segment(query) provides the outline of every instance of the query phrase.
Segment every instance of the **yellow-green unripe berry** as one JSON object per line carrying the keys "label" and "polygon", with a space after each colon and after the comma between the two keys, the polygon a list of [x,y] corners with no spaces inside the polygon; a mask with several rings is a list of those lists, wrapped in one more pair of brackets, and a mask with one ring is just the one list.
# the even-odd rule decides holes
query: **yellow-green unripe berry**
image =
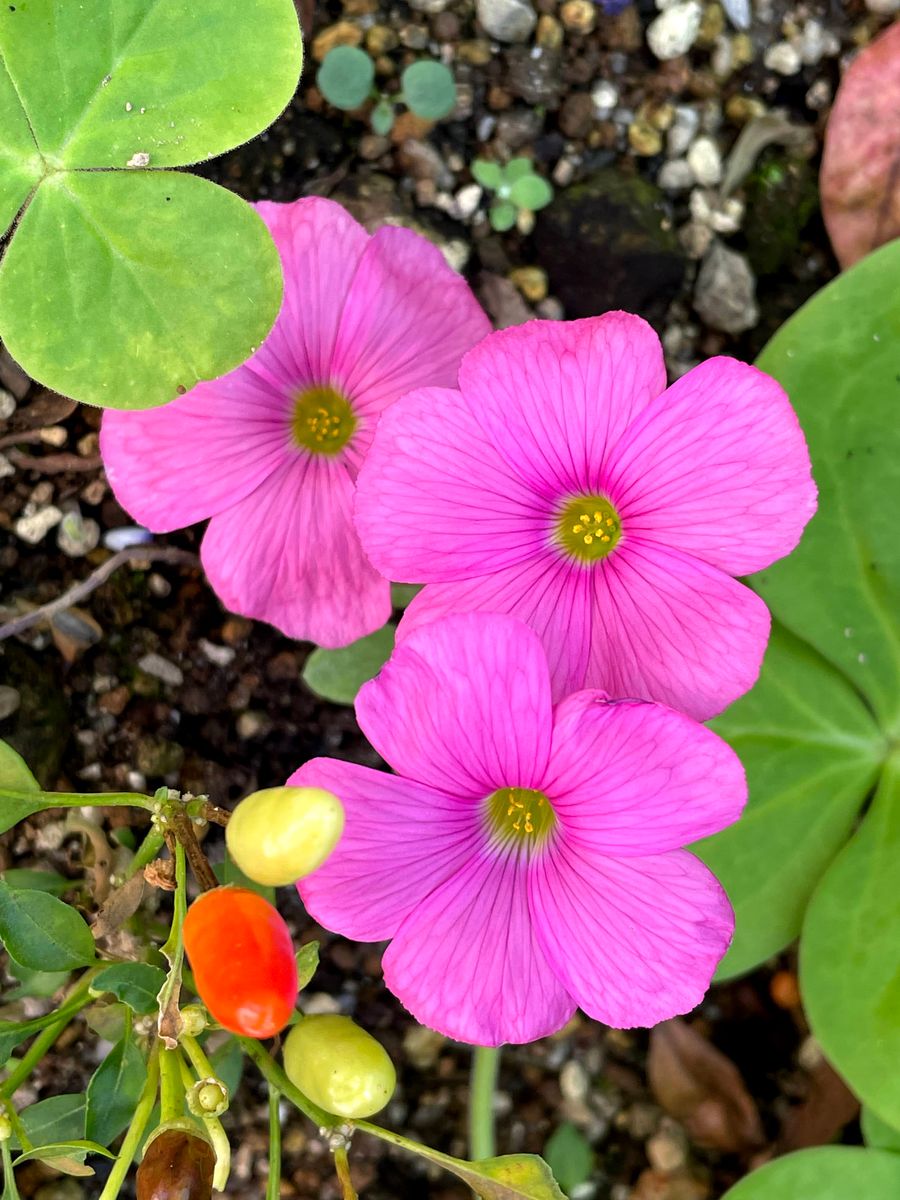
{"label": "yellow-green unripe berry", "polygon": [[324,863],[337,844],[344,827],[344,810],[339,799],[327,790],[310,787],[281,787],[261,790],[247,797],[235,809],[226,828],[226,842],[232,859],[249,878],[263,885],[282,886],[309,875]]}
{"label": "yellow-green unripe berry", "polygon": [[380,1043],[348,1017],[330,1014],[321,1014],[303,1018],[288,1035],[283,1048],[284,1067],[289,1079],[312,1101],[330,1113],[350,1119],[368,1118],[382,1109],[390,1099],[396,1086],[396,1071],[387,1053]]}

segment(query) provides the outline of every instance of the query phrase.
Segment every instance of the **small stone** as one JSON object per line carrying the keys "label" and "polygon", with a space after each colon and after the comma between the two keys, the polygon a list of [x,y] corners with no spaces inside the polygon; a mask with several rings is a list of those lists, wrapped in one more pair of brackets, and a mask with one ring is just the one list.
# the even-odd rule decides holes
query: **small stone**
{"label": "small stone", "polygon": [[732,48],[733,62],[735,69],[748,65],[754,61],[755,55],[755,47],[752,39],[747,33],[738,33],[732,40]]}
{"label": "small stone", "polygon": [[548,296],[536,305],[536,311],[537,315],[544,319],[549,320],[560,321],[564,319],[565,313],[562,303],[555,297]]}
{"label": "small stone", "polygon": [[582,1064],[576,1059],[570,1059],[562,1068],[559,1081],[562,1097],[568,1101],[582,1102],[586,1100],[590,1090],[590,1080]]}
{"label": "small stone", "polygon": [[687,1156],[684,1134],[670,1121],[666,1121],[661,1129],[648,1140],[645,1147],[651,1167],[659,1172],[668,1173],[674,1172],[685,1165]]}
{"label": "small stone", "polygon": [[562,25],[554,16],[544,13],[538,19],[535,41],[537,45],[543,49],[552,50],[557,50],[561,47],[564,35]]}
{"label": "small stone", "polygon": [[693,44],[699,31],[703,10],[698,0],[681,0],[667,8],[649,24],[647,31],[647,43],[654,56],[661,61],[668,61],[686,53]]}
{"label": "small stone", "polygon": [[215,644],[204,638],[200,638],[198,644],[205,657],[214,665],[223,668],[231,664],[236,656],[236,652],[232,647]]}
{"label": "small stone", "polygon": [[458,219],[465,221],[471,218],[479,207],[483,193],[481,186],[476,183],[463,186],[454,196],[454,208]]}
{"label": "small stone", "polygon": [[524,266],[510,271],[509,278],[529,303],[535,304],[541,301],[547,296],[548,288],[548,280],[546,272],[542,268],[535,266]]}
{"label": "small stone", "polygon": [[144,544],[152,540],[152,533],[144,527],[138,526],[126,526],[112,529],[105,532],[102,539],[104,546],[114,552]]}
{"label": "small stone", "polygon": [[696,310],[710,328],[732,334],[738,334],[754,327],[760,318],[755,296],[755,278],[746,257],[715,241],[704,258],[697,276],[693,303]]}
{"label": "small stone", "polygon": [[312,1015],[333,1014],[342,1012],[340,1002],[336,997],[324,992],[317,992],[310,995],[304,994],[303,1010],[305,1014]]}
{"label": "small stone", "polygon": [[0,720],[3,720],[12,715],[18,710],[21,700],[20,694],[16,688],[6,685],[0,685]]}
{"label": "small stone", "polygon": [[457,56],[461,62],[474,66],[484,66],[490,62],[492,55],[490,43],[482,38],[460,42],[457,47]]}
{"label": "small stone", "polygon": [[478,19],[481,25],[490,36],[500,41],[508,43],[524,42],[529,38],[535,26],[537,18],[533,7],[524,0],[476,0],[476,10]]}
{"label": "small stone", "polygon": [[607,80],[601,80],[595,84],[590,93],[596,116],[601,119],[608,118],[618,104],[619,94],[617,87],[611,82]]}
{"label": "small stone", "polygon": [[808,107],[814,111],[821,111],[827,108],[831,102],[833,97],[832,87],[829,81],[823,78],[816,81],[808,90],[805,97],[805,101]]}
{"label": "small stone", "polygon": [[802,62],[807,65],[814,65],[826,57],[834,57],[840,53],[840,41],[831,31],[826,31],[820,21],[813,19],[809,19],[805,23],[799,39],[798,49]]}
{"label": "small stone", "polygon": [[16,409],[16,401],[14,396],[7,390],[0,388],[0,420],[7,420],[12,416]]}
{"label": "small stone", "polygon": [[661,152],[663,144],[661,132],[645,120],[636,120],[628,127],[628,142],[635,154],[646,157],[655,155]]}
{"label": "small stone", "polygon": [[722,6],[733,26],[737,29],[742,31],[748,29],[751,23],[752,14],[749,0],[722,0]]}
{"label": "small stone", "polygon": [[900,0],[865,0],[866,7],[869,11],[878,15],[890,15],[900,11]]}
{"label": "small stone", "polygon": [[450,0],[409,0],[409,5],[413,10],[425,13],[429,15],[436,15],[443,12],[448,6]]}
{"label": "small stone", "polygon": [[407,1029],[403,1039],[403,1051],[406,1058],[414,1068],[424,1071],[428,1070],[436,1064],[440,1051],[445,1043],[445,1039],[443,1035],[425,1027],[417,1025],[412,1025]]}
{"label": "small stone", "polygon": [[388,53],[397,47],[398,41],[396,33],[388,27],[383,25],[374,25],[366,32],[366,50],[375,58]]}
{"label": "small stone", "polygon": [[720,4],[714,2],[706,5],[703,11],[697,37],[697,45],[704,48],[711,48],[725,29],[725,17],[724,12]]}
{"label": "small stone", "polygon": [[180,667],[156,653],[148,653],[141,657],[137,664],[138,668],[146,674],[170,686],[180,686],[183,682],[184,677]]}
{"label": "small stone", "polygon": [[738,94],[730,97],[726,103],[725,114],[728,120],[736,124],[742,125],[757,117],[765,115],[767,111],[765,103],[757,97],[744,96]]}
{"label": "small stone", "polygon": [[675,109],[674,120],[667,133],[667,152],[670,157],[675,158],[684,155],[694,139],[700,126],[700,114],[697,108],[686,105],[678,105]]}
{"label": "small stone", "polygon": [[710,57],[710,64],[715,76],[720,79],[727,79],[735,69],[732,39],[723,35],[717,39]]}
{"label": "small stone", "polygon": [[696,220],[691,220],[679,229],[678,234],[679,241],[688,256],[692,259],[701,259],[707,252],[713,240],[713,232],[709,225]]}
{"label": "small stone", "polygon": [[249,740],[266,735],[271,728],[271,721],[265,713],[252,710],[248,710],[240,714],[236,722],[236,729],[239,737],[243,740]]}
{"label": "small stone", "polygon": [[565,29],[570,32],[583,35],[589,33],[594,29],[596,21],[597,5],[591,0],[565,0],[560,10],[560,19]]}
{"label": "small stone", "polygon": [[58,524],[63,515],[60,509],[53,505],[48,505],[31,512],[27,511],[30,506],[26,506],[26,511],[15,523],[14,530],[17,536],[23,541],[31,545],[37,545],[54,526]]}
{"label": "small stone", "polygon": [[375,161],[390,150],[391,143],[389,138],[372,133],[366,133],[360,138],[359,147],[360,157],[367,161]]}
{"label": "small stone", "polygon": [[692,192],[690,199],[690,211],[694,220],[706,225],[715,232],[726,234],[733,234],[740,228],[744,213],[744,203],[736,197],[720,198],[716,192],[698,188]]}
{"label": "small stone", "polygon": [[408,24],[401,27],[398,34],[400,43],[407,48],[415,50],[423,50],[427,47],[428,41],[428,32],[426,28],[421,25],[415,24]]}
{"label": "small stone", "polygon": [[722,158],[717,145],[713,139],[707,136],[699,136],[690,147],[687,154],[687,161],[691,168],[698,183],[704,186],[712,186],[718,184],[722,177]]}
{"label": "small stone", "polygon": [[559,123],[562,133],[567,137],[574,139],[580,139],[586,137],[594,122],[594,106],[590,94],[586,92],[572,92],[564,100],[559,113]]}
{"label": "small stone", "polygon": [[357,25],[347,21],[341,21],[322,30],[313,41],[312,48],[313,58],[320,63],[330,51],[336,47],[345,45],[354,46],[359,46],[363,38],[362,30]]}
{"label": "small stone", "polygon": [[556,164],[552,173],[552,179],[556,186],[561,188],[569,185],[574,179],[576,167],[571,158],[561,158]]}
{"label": "small stone", "polygon": [[764,56],[764,64],[766,68],[784,76],[790,76],[799,72],[802,64],[800,54],[796,47],[786,40],[775,43],[766,50]]}
{"label": "small stone", "polygon": [[153,736],[146,736],[138,742],[135,753],[135,768],[148,778],[163,777],[175,774],[180,768],[184,759],[184,750],[178,744]]}
{"label": "small stone", "polygon": [[660,170],[657,181],[662,188],[668,191],[683,191],[692,187],[696,181],[691,165],[684,159],[673,159],[664,163]]}
{"label": "small stone", "polygon": [[97,522],[91,518],[85,518],[76,510],[65,515],[59,525],[57,536],[57,546],[64,553],[73,558],[85,556],[98,546],[100,539],[100,528]]}
{"label": "small stone", "polygon": [[6,455],[0,453],[0,479],[8,477],[15,474],[15,468]]}

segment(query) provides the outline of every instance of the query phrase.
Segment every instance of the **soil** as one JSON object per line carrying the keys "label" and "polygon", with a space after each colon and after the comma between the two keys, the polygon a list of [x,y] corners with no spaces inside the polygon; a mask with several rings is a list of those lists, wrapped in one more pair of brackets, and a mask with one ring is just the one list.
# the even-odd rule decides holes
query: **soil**
{"label": "soil", "polygon": [[[663,337],[673,378],[714,352],[751,359],[781,322],[837,271],[817,208],[815,181],[823,128],[842,64],[887,21],[861,4],[757,2],[750,33],[736,31],[717,2],[706,4],[700,34],[684,55],[663,63],[647,48],[646,27],[659,15],[648,0],[612,13],[582,0],[537,0],[538,26],[525,42],[497,43],[477,24],[470,0],[347,0],[311,7],[303,0],[308,63],[295,101],[267,133],[203,170],[250,201],[323,193],[344,201],[364,222],[403,221],[432,236],[467,275],[498,326],[540,315],[557,319],[621,305],[647,314]],[[70,612],[4,643],[0,651],[0,734],[22,751],[45,786],[90,791],[178,787],[230,805],[257,787],[281,783],[302,761],[321,753],[378,766],[347,708],[324,703],[307,690],[300,673],[310,647],[223,611],[193,560],[124,565]],[[581,1017],[546,1042],[505,1051],[497,1100],[499,1150],[540,1152],[560,1122],[571,1121],[595,1149],[596,1167],[573,1200],[715,1200],[756,1161],[778,1150],[841,1136],[858,1141],[853,1105],[807,1038],[790,955],[743,980],[714,987],[688,1024],[721,1052],[715,1083],[689,1059],[648,1083],[648,1033],[609,1031]],[[0,359],[0,573],[0,619],[52,600],[111,556],[102,537],[132,524],[105,484],[97,452],[99,412],[72,404],[31,383],[5,354]],[[445,1151],[464,1156],[468,1050],[421,1031],[380,983],[380,947],[351,944],[313,926],[290,888],[279,900],[300,941],[320,938],[323,961],[306,1001],[315,1010],[349,1012],[386,1043],[401,1075],[384,1123]],[[454,67],[460,96],[457,112],[432,128],[403,113],[389,139],[374,136],[362,117],[330,109],[314,87],[315,59],[340,42],[363,42],[376,56],[381,86],[391,89],[403,64],[430,52]],[[482,196],[473,203],[471,159],[528,154],[557,189],[551,207],[504,235],[491,231]],[[452,1180],[361,1136],[351,1154],[354,1178],[370,1199],[463,1196]],[[267,1134],[264,1089],[250,1068],[227,1118],[236,1155],[228,1195],[262,1196]],[[80,878],[82,842],[45,813],[0,838],[0,867],[36,865]],[[338,1197],[327,1147],[293,1110],[285,1114],[283,1197]],[[81,1088],[104,1046],[77,1024],[22,1091],[30,1099]],[[743,181],[723,197],[718,181],[749,118],[779,113],[777,141],[748,158]],[[43,1167],[21,1171],[21,1194],[43,1200],[96,1194],[92,1182],[52,1182]],[[712,296],[704,264],[723,247],[734,256]],[[772,46],[791,45],[803,60],[791,74],[772,68]],[[155,539],[153,544],[197,553],[199,529]],[[697,1095],[718,1114],[711,1127],[696,1119]],[[695,182],[677,162],[698,162],[710,183]],[[219,833],[207,842],[211,858],[222,858]],[[123,823],[122,810],[107,810],[110,831]],[[34,516],[48,528],[24,536]]]}

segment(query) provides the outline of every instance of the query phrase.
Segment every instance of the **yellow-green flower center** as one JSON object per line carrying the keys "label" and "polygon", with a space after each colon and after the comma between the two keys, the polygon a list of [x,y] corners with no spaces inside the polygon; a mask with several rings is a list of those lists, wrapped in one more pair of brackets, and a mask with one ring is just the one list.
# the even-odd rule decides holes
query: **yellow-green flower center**
{"label": "yellow-green flower center", "polygon": [[488,824],[491,832],[499,843],[513,842],[527,849],[536,848],[545,842],[556,826],[557,819],[549,800],[542,792],[528,788],[509,787],[498,789],[486,799],[486,812]]}
{"label": "yellow-green flower center", "polygon": [[331,386],[313,386],[300,391],[295,398],[291,424],[294,444],[316,454],[335,455],[343,449],[356,429],[357,419],[348,400]]}
{"label": "yellow-green flower center", "polygon": [[559,513],[556,520],[556,537],[558,542],[570,555],[585,563],[593,563],[605,558],[615,548],[621,537],[621,521],[616,510],[607,498],[597,495],[585,495],[575,497],[568,501]]}

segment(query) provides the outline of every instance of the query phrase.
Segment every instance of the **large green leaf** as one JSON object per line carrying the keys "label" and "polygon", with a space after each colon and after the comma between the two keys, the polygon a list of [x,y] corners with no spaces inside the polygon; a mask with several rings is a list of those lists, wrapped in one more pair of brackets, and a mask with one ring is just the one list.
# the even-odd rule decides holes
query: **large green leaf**
{"label": "large green leaf", "polygon": [[900,821],[900,763],[893,759],[886,768],[875,799],[859,830],[824,877],[811,902],[804,925],[800,959],[800,984],[809,1020],[825,1054],[865,1104],[890,1125],[900,1126],[900,1072],[892,1068],[900,1059]]}
{"label": "large green leaf", "polygon": [[92,990],[95,994],[110,993],[126,1004],[137,1014],[149,1014],[158,1010],[157,997],[166,980],[165,972],[160,968],[143,962],[117,963],[101,971],[92,982]]}
{"label": "large green leaf", "polygon": [[[36,1147],[84,1137],[86,1106],[86,1096],[80,1093],[57,1095],[28,1106],[20,1114],[28,1138]],[[18,1148],[18,1141],[14,1140],[13,1147]]]}
{"label": "large green leaf", "polygon": [[10,798],[3,793],[40,793],[39,784],[20,755],[4,741],[0,741],[0,833],[5,832],[24,819],[47,806],[42,796],[34,802],[20,798]]}
{"label": "large green leaf", "polygon": [[[22,362],[36,352],[46,364],[41,380],[54,389],[106,407],[141,408],[159,404],[247,358],[265,336],[274,317],[271,284],[281,278],[277,251],[260,217],[236,196],[198,177],[166,171],[138,173],[94,172],[60,174],[44,182],[25,214],[0,270],[0,328],[11,353]],[[72,340],[72,330],[80,322],[88,322],[91,335]]]}
{"label": "large green leaf", "polygon": [[900,502],[900,385],[897,350],[900,339],[900,239],[873,253],[821,291],[778,331],[761,355],[757,365],[780,380],[793,402],[810,445],[814,474],[820,490],[819,508],[796,552],[752,580],[780,620],[841,669],[870,701],[887,733],[900,733],[900,539],[897,535],[897,515]]}
{"label": "large green leaf", "polygon": [[281,302],[282,282],[278,254],[261,220],[234,196],[202,180],[157,170],[205,160],[248,139],[271,122],[289,101],[299,74],[302,50],[293,0],[95,0],[29,0],[0,8],[0,233],[26,203],[0,268],[0,335],[28,372],[54,388],[94,404],[140,409],[164,403],[200,380],[220,376],[247,358],[270,330]]}
{"label": "large green leaf", "polygon": [[43,164],[25,115],[7,70],[0,59],[0,237],[6,232],[15,216],[42,175]]}
{"label": "large green leaf", "polygon": [[737,751],[748,773],[749,799],[746,811],[735,825],[693,847],[724,884],[736,912],[735,939],[718,973],[721,978],[743,973],[778,951],[797,936],[810,895],[824,871],[849,836],[858,811],[875,780],[883,750],[882,739],[869,712],[847,681],[816,653],[778,626],[773,631],[758,685],[711,725]]}
{"label": "large green leaf", "polygon": [[290,0],[243,0],[239,5],[219,0],[29,0],[4,8],[0,29],[0,48],[45,159],[56,168],[124,167],[136,152],[150,153],[150,166],[177,166],[208,159],[249,139],[276,118],[289,102],[297,81],[301,52],[296,18]]}
{"label": "large green leaf", "polygon": [[130,1031],[126,1030],[126,1034],[99,1066],[88,1084],[85,1137],[106,1146],[126,1128],[134,1114],[134,1110],[146,1081],[146,1066],[140,1052],[131,1037]]}
{"label": "large green leaf", "polygon": [[54,896],[30,889],[18,890],[0,882],[0,938],[16,961],[33,970],[50,972],[67,970],[90,963],[95,959],[95,948],[90,929],[77,911]]}
{"label": "large green leaf", "polygon": [[881,1151],[845,1146],[828,1146],[800,1151],[775,1160],[752,1172],[726,1193],[724,1200],[895,1200],[900,1193],[900,1156]]}

